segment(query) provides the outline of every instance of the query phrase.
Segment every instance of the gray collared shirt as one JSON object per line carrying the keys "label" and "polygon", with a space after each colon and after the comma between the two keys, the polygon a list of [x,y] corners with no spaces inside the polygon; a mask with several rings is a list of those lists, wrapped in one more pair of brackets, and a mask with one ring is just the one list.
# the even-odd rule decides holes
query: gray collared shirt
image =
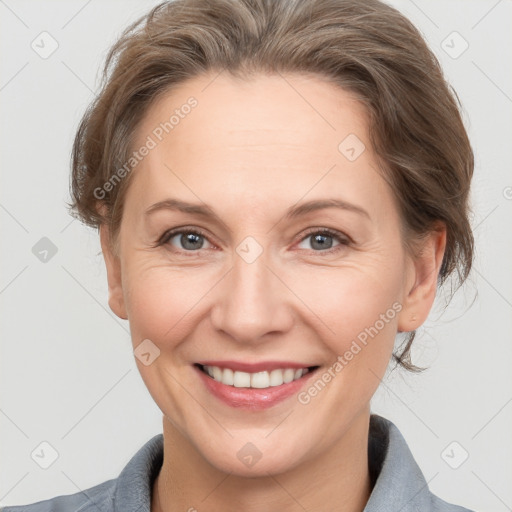
{"label": "gray collared shirt", "polygon": [[[372,493],[363,512],[473,512],[468,509],[447,503],[434,495],[429,491],[427,483],[398,428],[390,421],[373,413],[370,418],[369,443],[369,465],[373,486]],[[112,479],[75,494],[62,496],[24,506],[8,506],[0,509],[1,512],[150,512],[152,486],[163,463],[163,434],[158,434],[149,440],[131,459],[117,478]]]}

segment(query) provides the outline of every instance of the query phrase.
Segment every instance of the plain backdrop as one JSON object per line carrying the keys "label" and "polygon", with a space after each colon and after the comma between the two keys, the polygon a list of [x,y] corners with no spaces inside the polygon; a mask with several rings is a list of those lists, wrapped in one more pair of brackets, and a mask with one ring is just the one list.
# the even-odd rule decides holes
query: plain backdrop
{"label": "plain backdrop", "polygon": [[[67,214],[70,148],[77,124],[98,87],[99,70],[107,51],[123,28],[156,3],[151,1],[44,1],[0,0],[1,189],[0,194],[1,250],[0,301],[1,312],[0,505],[26,504],[64,494],[72,494],[117,476],[131,457],[150,437],[162,431],[162,415],[146,389],[134,362],[127,322],[117,319],[108,308],[106,277],[97,234]],[[389,372],[373,400],[373,411],[392,420],[402,432],[433,491],[444,499],[479,511],[500,512],[512,510],[512,265],[512,83],[512,5],[511,1],[462,0],[456,1],[396,0],[391,2],[417,25],[440,60],[447,77],[459,95],[477,160],[472,195],[473,218],[477,249],[473,274],[443,313],[443,295],[439,295],[428,321],[419,329],[413,352],[414,361],[431,368],[419,376],[398,370]],[[58,452],[58,459],[45,470],[30,456],[47,442]],[[40,247],[48,250],[46,262],[40,260]]]}

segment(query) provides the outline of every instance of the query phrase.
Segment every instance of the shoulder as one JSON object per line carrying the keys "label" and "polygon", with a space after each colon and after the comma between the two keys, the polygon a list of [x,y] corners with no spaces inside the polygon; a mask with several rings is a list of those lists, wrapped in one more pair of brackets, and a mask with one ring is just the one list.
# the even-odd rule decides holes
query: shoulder
{"label": "shoulder", "polygon": [[114,491],[115,487],[116,479],[112,479],[82,491],[69,495],[63,495],[52,498],[27,505],[0,507],[0,512],[67,512],[71,511],[78,512],[105,512],[113,510]]}
{"label": "shoulder", "polygon": [[397,427],[390,421],[373,413],[370,418],[370,425],[368,450],[370,471],[374,481],[373,489],[364,512],[381,512],[389,510],[399,510],[403,512],[474,512],[468,509],[447,502],[436,496],[429,490],[428,483],[413,456],[405,440]]}

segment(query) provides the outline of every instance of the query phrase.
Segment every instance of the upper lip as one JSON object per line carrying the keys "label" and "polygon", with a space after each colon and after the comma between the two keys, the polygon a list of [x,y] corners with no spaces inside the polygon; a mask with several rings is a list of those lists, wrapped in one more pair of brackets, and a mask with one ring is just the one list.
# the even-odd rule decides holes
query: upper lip
{"label": "upper lip", "polygon": [[227,360],[205,360],[203,361],[198,361],[196,364],[203,366],[216,366],[222,368],[228,368],[236,371],[240,371],[250,373],[255,373],[265,371],[271,371],[277,369],[282,369],[291,368],[296,369],[309,368],[316,365],[307,364],[289,361],[264,361],[251,363],[239,361]]}

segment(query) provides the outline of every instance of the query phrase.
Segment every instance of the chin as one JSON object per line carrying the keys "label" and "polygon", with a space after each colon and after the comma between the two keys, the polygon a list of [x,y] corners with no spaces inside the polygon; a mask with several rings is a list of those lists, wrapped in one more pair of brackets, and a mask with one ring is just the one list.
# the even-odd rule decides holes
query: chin
{"label": "chin", "polygon": [[218,470],[230,475],[247,478],[267,477],[270,475],[277,475],[291,470],[299,464],[298,454],[280,449],[276,446],[271,445],[264,448],[258,448],[257,443],[249,442],[236,443],[236,448],[233,444],[230,448],[221,449],[217,452],[212,452],[212,447],[209,445],[208,453],[203,453],[203,457],[214,467]]}
{"label": "chin", "polygon": [[252,466],[246,465],[237,460],[234,463],[233,460],[224,461],[220,464],[216,468],[223,472],[234,476],[246,478],[257,478],[273,476],[288,472],[296,466],[289,460],[270,460],[264,461],[263,458],[256,462]]}

